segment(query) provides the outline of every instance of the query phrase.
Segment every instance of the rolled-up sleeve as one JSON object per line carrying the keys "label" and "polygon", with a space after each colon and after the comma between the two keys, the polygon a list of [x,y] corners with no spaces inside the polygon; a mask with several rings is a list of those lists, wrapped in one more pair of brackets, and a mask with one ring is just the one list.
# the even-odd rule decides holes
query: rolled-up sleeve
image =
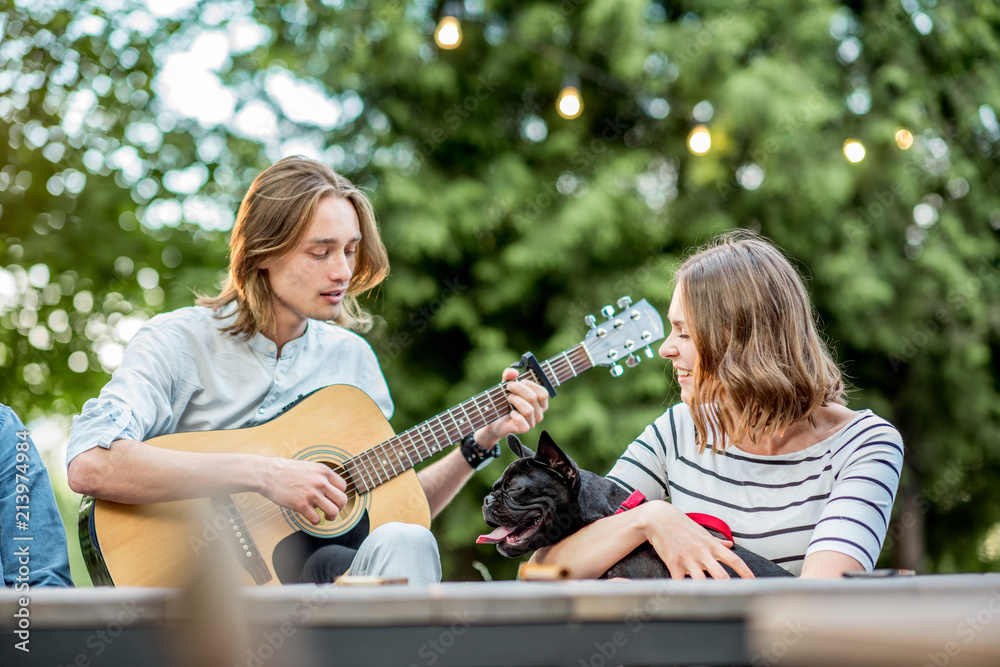
{"label": "rolled-up sleeve", "polygon": [[173,409],[178,389],[183,383],[183,369],[174,342],[168,334],[146,323],[128,344],[121,365],[97,397],[86,402],[79,416],[74,419],[67,448],[67,466],[76,456],[96,446],[107,448],[116,440],[125,439],[141,441],[153,434],[167,432],[176,420]]}

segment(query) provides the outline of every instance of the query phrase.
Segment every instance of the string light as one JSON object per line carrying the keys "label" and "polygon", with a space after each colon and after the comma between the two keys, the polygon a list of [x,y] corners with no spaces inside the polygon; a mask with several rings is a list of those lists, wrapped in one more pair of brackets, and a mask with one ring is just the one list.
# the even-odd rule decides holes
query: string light
{"label": "string light", "polygon": [[458,13],[456,3],[448,2],[444,7],[440,21],[439,21],[434,34],[435,41],[440,48],[448,50],[456,49],[462,43],[462,32],[461,25],[457,17]]}
{"label": "string light", "polygon": [[705,125],[698,125],[691,130],[688,137],[688,145],[691,152],[697,155],[703,155],[708,152],[711,146],[711,135],[708,129]]}
{"label": "string light", "polygon": [[866,152],[864,146],[859,141],[852,139],[848,139],[843,146],[843,151],[846,158],[853,163],[858,163],[864,159]]}
{"label": "string light", "polygon": [[580,84],[578,76],[573,75],[567,75],[564,77],[562,89],[556,101],[556,107],[559,114],[566,119],[574,119],[580,116],[583,110],[583,102],[580,90]]}
{"label": "string light", "polygon": [[904,150],[909,149],[913,143],[913,135],[905,128],[899,127],[895,134],[895,139],[899,147]]}

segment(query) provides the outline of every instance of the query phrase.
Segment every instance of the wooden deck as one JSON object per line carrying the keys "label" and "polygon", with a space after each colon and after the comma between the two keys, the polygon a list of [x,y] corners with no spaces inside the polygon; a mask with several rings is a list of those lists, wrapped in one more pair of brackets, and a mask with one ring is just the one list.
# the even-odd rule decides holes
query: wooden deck
{"label": "wooden deck", "polygon": [[[302,585],[271,588],[222,589],[217,581],[184,589],[48,589],[22,594],[0,589],[0,665],[243,665],[247,667],[333,665],[567,665],[578,666],[720,664],[775,665],[923,665],[946,666],[1000,665],[1000,574],[902,577],[873,580],[809,581],[796,580],[595,582],[591,581],[448,583],[426,586],[343,587]],[[17,630],[27,608],[29,652],[19,651]]]}

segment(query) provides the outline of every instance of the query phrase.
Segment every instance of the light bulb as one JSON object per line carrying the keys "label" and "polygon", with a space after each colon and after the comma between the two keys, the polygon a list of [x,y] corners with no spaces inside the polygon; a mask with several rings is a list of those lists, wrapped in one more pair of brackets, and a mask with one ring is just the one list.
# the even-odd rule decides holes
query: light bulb
{"label": "light bulb", "polygon": [[457,18],[453,16],[447,15],[442,17],[435,31],[435,41],[440,48],[449,50],[457,48],[461,44],[462,38],[462,34],[461,25]]}
{"label": "light bulb", "polygon": [[913,143],[913,135],[906,129],[901,127],[896,131],[895,136],[896,141],[899,147],[905,150],[910,148]]}
{"label": "light bulb", "polygon": [[558,113],[564,118],[569,119],[577,118],[583,112],[583,101],[579,89],[574,86],[565,86],[560,93],[556,104]]}
{"label": "light bulb", "polygon": [[697,155],[702,155],[708,152],[711,146],[711,135],[707,127],[703,125],[698,125],[689,133],[688,140],[688,145],[691,152]]}
{"label": "light bulb", "polygon": [[858,163],[864,159],[866,152],[864,146],[857,140],[850,139],[844,142],[843,151],[845,156],[851,163]]}

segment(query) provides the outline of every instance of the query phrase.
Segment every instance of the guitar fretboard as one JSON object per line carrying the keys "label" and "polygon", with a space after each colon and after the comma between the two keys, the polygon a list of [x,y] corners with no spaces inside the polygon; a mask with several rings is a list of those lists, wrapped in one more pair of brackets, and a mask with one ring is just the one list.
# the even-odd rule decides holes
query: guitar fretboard
{"label": "guitar fretboard", "polygon": [[[343,467],[348,477],[347,496],[365,493],[386,482],[462,439],[466,435],[508,414],[511,410],[504,382],[410,429],[364,451],[345,462]],[[555,388],[594,366],[582,343],[541,363],[541,369]],[[531,380],[542,383],[531,369],[518,375],[518,380]]]}

